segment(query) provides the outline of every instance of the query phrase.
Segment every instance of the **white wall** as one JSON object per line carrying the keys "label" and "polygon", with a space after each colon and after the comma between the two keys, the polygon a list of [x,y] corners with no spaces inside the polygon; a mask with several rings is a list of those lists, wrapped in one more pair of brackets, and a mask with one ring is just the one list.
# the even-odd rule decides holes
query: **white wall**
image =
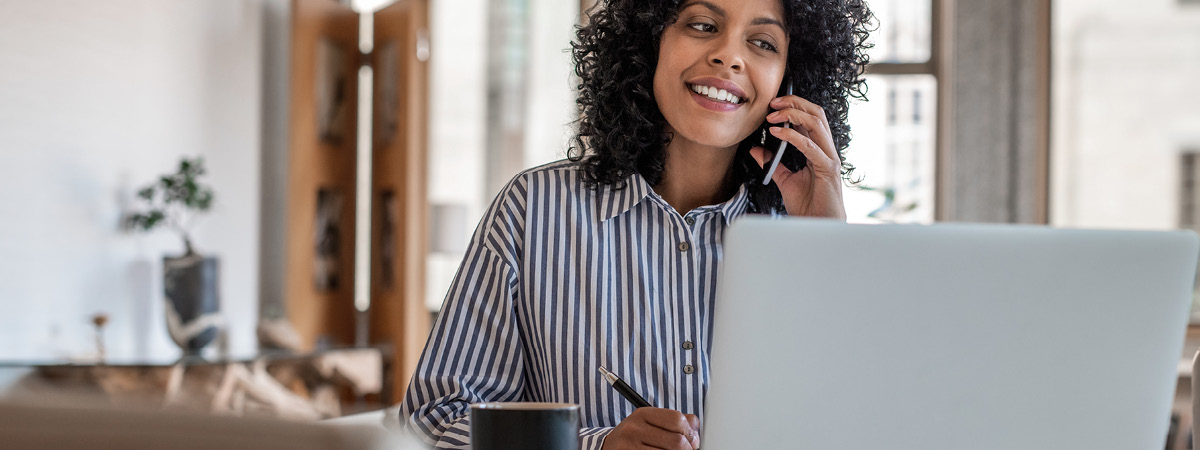
{"label": "white wall", "polygon": [[253,350],[258,288],[262,26],[260,2],[252,0],[55,0],[35,1],[0,0],[0,237],[0,359],[44,359],[48,357],[85,357],[94,350],[89,315],[102,310],[112,318],[106,333],[110,358],[171,357],[179,353],[167,336],[162,315],[161,256],[181,250],[178,238],[165,232],[139,236],[119,231],[119,220],[137,187],[174,168],[183,155],[204,155],[216,195],[214,211],[196,227],[194,241],[200,250],[221,256],[221,297],[229,323],[232,349]]}
{"label": "white wall", "polygon": [[1178,0],[1149,0],[1134,2],[1115,0],[1055,0],[1054,5],[1051,208],[1051,221],[1056,226],[1167,229],[1179,227],[1180,153],[1185,147],[1200,148],[1200,55],[1200,8],[1182,6]]}

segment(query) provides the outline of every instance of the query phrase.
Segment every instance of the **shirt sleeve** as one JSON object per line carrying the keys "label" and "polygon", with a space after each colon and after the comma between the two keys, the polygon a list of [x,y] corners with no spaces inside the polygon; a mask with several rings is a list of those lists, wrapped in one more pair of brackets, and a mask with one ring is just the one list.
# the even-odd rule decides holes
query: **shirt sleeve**
{"label": "shirt sleeve", "polygon": [[[517,301],[520,290],[521,251],[524,245],[526,189],[525,180],[519,174],[499,195],[485,214],[467,250],[433,327],[401,405],[400,416],[406,432],[432,447],[442,449],[468,449],[470,442],[469,406],[474,403],[525,400],[525,357],[517,317]],[[581,449],[599,450],[612,427],[585,427],[580,430]]]}
{"label": "shirt sleeve", "polygon": [[474,403],[516,401],[524,398],[524,355],[515,308],[520,282],[520,255],[524,240],[525,180],[519,174],[499,194],[485,213],[470,242],[420,357],[401,406],[400,419],[410,434],[436,448],[460,449],[469,448],[469,406]]}
{"label": "shirt sleeve", "polygon": [[604,440],[614,427],[583,427],[580,432],[581,440],[580,450],[599,450],[603,447]]}
{"label": "shirt sleeve", "polygon": [[524,357],[513,308],[516,278],[510,266],[493,251],[476,240],[469,249],[449,292],[411,380],[401,408],[400,418],[416,437],[437,448],[460,449],[469,446],[469,405],[473,403],[518,400],[522,398],[524,381],[522,365]]}

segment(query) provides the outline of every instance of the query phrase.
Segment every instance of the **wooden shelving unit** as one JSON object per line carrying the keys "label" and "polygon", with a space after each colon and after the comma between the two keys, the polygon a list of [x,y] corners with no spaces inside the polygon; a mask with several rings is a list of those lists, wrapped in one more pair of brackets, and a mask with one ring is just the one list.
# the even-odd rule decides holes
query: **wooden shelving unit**
{"label": "wooden shelving unit", "polygon": [[[356,153],[359,66],[368,61],[359,50],[359,14],[336,0],[292,0],[290,90],[288,199],[284,306],[289,320],[310,349],[321,341],[334,346],[355,345],[354,268]],[[374,14],[375,45],[369,60],[373,70],[373,138],[371,278],[369,345],[389,345],[394,351],[393,385],[401,396],[429,331],[429,315],[423,308],[427,217],[426,173],[428,90],[428,0],[400,0]],[[336,286],[322,285],[318,267],[323,264],[336,273]],[[340,208],[328,207],[340,202]]]}
{"label": "wooden shelving unit", "polygon": [[[393,345],[396,368],[394,385],[402,396],[429,332],[430,316],[424,305],[425,279],[425,256],[428,251],[427,157],[429,96],[428,59],[429,0],[402,0],[374,13],[374,49],[371,60],[375,75],[374,104],[373,224],[372,303],[370,334],[372,342],[387,342]],[[391,263],[384,262],[390,253]]]}
{"label": "wooden shelving unit", "polygon": [[[356,143],[355,126],[357,106],[358,36],[359,15],[346,5],[332,0],[292,0],[290,91],[288,199],[285,280],[285,308],[289,320],[309,347],[314,346],[319,338],[328,339],[332,345],[353,345],[355,312],[353,305],[353,262]],[[337,261],[330,269],[336,272],[336,286],[322,289],[316,281],[318,195],[323,190],[340,197],[340,208],[335,213],[334,229],[324,229],[325,238],[337,240],[327,245],[336,247],[334,254],[322,256],[327,261]],[[337,140],[322,136],[322,116],[335,111],[343,116],[323,128],[335,130]]]}

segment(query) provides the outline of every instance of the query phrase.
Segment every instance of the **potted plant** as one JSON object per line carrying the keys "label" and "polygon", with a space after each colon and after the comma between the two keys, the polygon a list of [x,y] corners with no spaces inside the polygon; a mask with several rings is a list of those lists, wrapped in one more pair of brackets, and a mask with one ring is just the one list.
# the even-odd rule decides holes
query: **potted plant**
{"label": "potted plant", "polygon": [[126,226],[130,229],[147,232],[161,228],[169,228],[183,239],[184,252],[181,256],[163,256],[163,285],[165,297],[165,312],[168,331],[173,341],[183,349],[186,356],[196,355],[217,337],[223,325],[218,292],[219,263],[217,257],[199,254],[193,245],[189,231],[195,220],[211,208],[214,196],[212,189],[198,181],[206,172],[201,158],[189,159],[184,157],[175,173],[162,175],[157,181],[140,189],[136,195],[144,203],[145,209],[130,213],[126,218]]}

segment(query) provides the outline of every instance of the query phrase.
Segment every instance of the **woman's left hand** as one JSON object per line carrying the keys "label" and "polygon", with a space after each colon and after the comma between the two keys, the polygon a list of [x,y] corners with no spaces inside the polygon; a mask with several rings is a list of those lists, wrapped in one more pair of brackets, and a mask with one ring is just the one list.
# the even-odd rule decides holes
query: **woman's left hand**
{"label": "woman's left hand", "polygon": [[[825,217],[846,220],[842,194],[841,163],[824,110],[819,106],[797,96],[784,96],[772,100],[771,107],[777,110],[766,117],[768,122],[781,125],[768,129],[774,136],[793,145],[805,155],[807,162],[806,167],[794,172],[780,164],[774,173],[772,178],[780,190],[788,216]],[[769,164],[774,156],[761,147],[755,147],[749,150],[761,167]],[[793,128],[782,128],[785,122],[791,123]]]}

